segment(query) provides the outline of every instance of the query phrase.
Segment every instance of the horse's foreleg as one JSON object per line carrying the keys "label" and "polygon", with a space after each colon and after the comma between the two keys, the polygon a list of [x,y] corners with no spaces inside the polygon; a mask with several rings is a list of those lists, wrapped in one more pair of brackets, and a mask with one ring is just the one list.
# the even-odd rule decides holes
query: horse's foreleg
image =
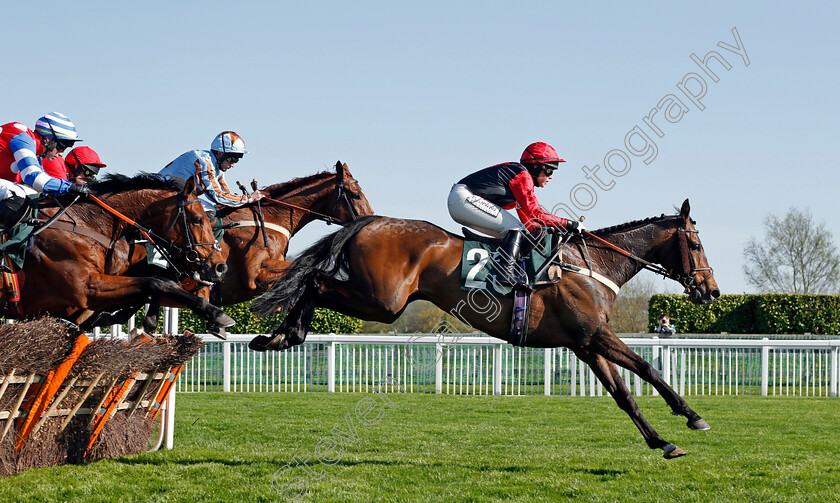
{"label": "horse's foreleg", "polygon": [[178,284],[173,281],[160,278],[140,277],[110,276],[101,274],[90,277],[88,281],[89,290],[86,294],[86,308],[94,310],[105,310],[114,306],[123,306],[151,296],[166,297],[175,301],[197,313],[202,318],[225,327],[233,325],[233,320],[220,309],[207,301],[183,290]]}
{"label": "horse's foreleg", "polygon": [[656,369],[632,350],[608,328],[607,331],[602,330],[599,336],[593,339],[591,345],[592,350],[597,352],[616,364],[631,371],[653,386],[660,394],[672,410],[672,414],[686,416],[688,427],[695,430],[707,430],[711,428],[671,386],[667,384]]}
{"label": "horse's foreleg", "polygon": [[582,349],[574,349],[575,354],[591,368],[608,393],[612,396],[617,404],[631,419],[641,433],[647,444],[652,449],[663,449],[664,455],[668,459],[685,455],[685,451],[666,441],[661,437],[644,417],[629,390],[624,383],[615,366],[601,355]]}
{"label": "horse's foreleg", "polygon": [[153,296],[150,302],[142,324],[143,330],[148,334],[154,333],[154,331],[157,327],[161,305],[161,296]]}

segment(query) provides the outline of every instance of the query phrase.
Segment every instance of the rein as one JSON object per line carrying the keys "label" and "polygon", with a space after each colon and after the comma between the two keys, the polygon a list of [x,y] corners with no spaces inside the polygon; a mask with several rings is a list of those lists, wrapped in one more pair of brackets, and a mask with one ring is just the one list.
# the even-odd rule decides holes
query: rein
{"label": "rein", "polygon": [[[187,262],[197,262],[201,259],[195,247],[202,245],[214,245],[214,251],[206,258],[205,263],[218,249],[216,243],[194,243],[187,224],[183,201],[179,198],[179,216],[183,215],[188,248],[186,251],[166,238],[145,227],[112,207],[91,193],[88,198],[108,212],[136,229],[157,250],[175,272],[181,277],[188,276],[179,269],[172,258],[172,252],[182,255]],[[165,234],[169,233],[176,223],[178,216],[176,216]]]}
{"label": "rein", "polygon": [[[334,217],[327,215],[290,203],[265,196],[262,199],[272,203],[289,207],[299,210],[312,215],[318,219],[324,221],[328,224],[341,224],[342,222]],[[357,180],[351,178],[351,180],[337,184],[337,188],[339,193],[333,206],[330,213],[334,211],[338,204],[339,199],[343,198],[346,202],[354,220],[358,217],[343,188],[352,183],[357,183]]]}
{"label": "rein", "polygon": [[[713,276],[714,271],[711,267],[703,268],[695,268],[692,257],[688,251],[687,240],[684,234],[691,232],[698,233],[698,230],[689,230],[682,227],[678,228],[680,243],[680,248],[682,257],[683,272],[678,274],[659,265],[652,263],[637,256],[623,249],[588,231],[583,230],[583,234],[606,246],[616,252],[641,264],[643,268],[669,279],[675,280],[686,288],[700,286]],[[709,271],[709,274],[699,282],[695,282],[696,273],[701,271]]]}

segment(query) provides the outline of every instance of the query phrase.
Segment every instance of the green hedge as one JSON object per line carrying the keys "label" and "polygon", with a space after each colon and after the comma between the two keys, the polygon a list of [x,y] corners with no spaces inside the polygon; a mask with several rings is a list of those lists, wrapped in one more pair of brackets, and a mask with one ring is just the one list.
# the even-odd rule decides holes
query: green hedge
{"label": "green hedge", "polygon": [[[230,306],[224,307],[223,310],[237,322],[234,326],[228,329],[229,333],[240,334],[260,334],[271,333],[280,323],[282,318],[279,314],[269,318],[261,318],[250,312],[250,302]],[[363,325],[361,320],[347,316],[325,309],[320,308],[315,310],[309,333],[318,334],[334,333],[339,334],[351,334],[358,333]],[[179,314],[179,331],[188,330],[195,333],[206,333],[206,322],[188,310],[180,309]]]}
{"label": "green hedge", "polygon": [[649,331],[657,327],[659,314],[669,313],[678,333],[716,333],[725,332],[735,334],[802,334],[806,333],[828,335],[840,334],[840,295],[763,294],[759,295],[724,295],[710,305],[702,306],[690,303],[685,295],[653,295],[649,302]]}

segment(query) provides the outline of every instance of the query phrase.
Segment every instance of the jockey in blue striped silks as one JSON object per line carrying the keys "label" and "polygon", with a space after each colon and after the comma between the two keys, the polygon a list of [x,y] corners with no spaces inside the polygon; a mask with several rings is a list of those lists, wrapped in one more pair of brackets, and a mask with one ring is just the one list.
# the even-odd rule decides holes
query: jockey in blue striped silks
{"label": "jockey in blue striped silks", "polygon": [[41,193],[51,196],[56,196],[69,192],[85,195],[89,193],[89,189],[85,186],[50,176],[42,168],[41,159],[55,159],[79,140],[74,124],[63,114],[53,112],[37,120],[34,133],[21,123],[14,122],[3,125],[0,131],[0,228],[8,229],[25,210],[25,199],[28,194]]}

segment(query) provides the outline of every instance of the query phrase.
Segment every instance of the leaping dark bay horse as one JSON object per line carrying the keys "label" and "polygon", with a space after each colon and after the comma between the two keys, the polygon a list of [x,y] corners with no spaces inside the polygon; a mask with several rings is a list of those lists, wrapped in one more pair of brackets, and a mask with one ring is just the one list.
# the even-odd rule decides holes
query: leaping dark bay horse
{"label": "leaping dark bay horse", "polygon": [[[447,312],[455,312],[475,328],[500,339],[509,340],[513,300],[499,297],[500,312],[491,318],[469,298],[473,292],[460,289],[460,272],[464,239],[427,222],[374,216],[360,219],[315,244],[297,258],[287,274],[280,278],[268,293],[251,304],[254,311],[265,316],[279,308],[292,306],[286,319],[275,329],[273,338],[258,336],[249,345],[257,350],[281,350],[303,342],[315,307],[324,307],[358,318],[389,323],[395,321],[411,301],[425,298]],[[658,372],[617,337],[608,324],[616,294],[605,282],[583,274],[564,272],[557,282],[533,290],[526,344],[532,347],[568,347],[590,367],[621,409],[629,415],[651,449],[662,449],[667,459],[685,455],[685,451],[663,439],[644,418],[615,366],[627,368],[655,387],[676,415],[686,416],[689,429],[706,430],[710,426],[664,381]],[[657,267],[666,275],[681,282],[693,303],[709,303],[720,295],[685,200],[678,215],[656,217],[595,231],[585,245],[576,237],[564,247],[563,262],[594,271],[621,287],[643,268]]]}
{"label": "leaping dark bay horse", "polygon": [[[222,311],[205,300],[186,292],[175,281],[150,277],[128,277],[115,272],[113,263],[126,260],[120,256],[119,243],[139,237],[141,228],[158,242],[180,272],[210,283],[220,280],[227,268],[213,238],[212,227],[194,193],[195,182],[144,174],[131,178],[121,175],[109,174],[101,181],[90,184],[94,195],[125,218],[119,217],[91,199],[83,199],[73,204],[50,225],[35,237],[33,247],[27,251],[23,269],[18,273],[21,300],[20,305],[24,318],[47,314],[80,324],[94,311],[105,310],[128,304],[142,303],[155,296],[165,296],[175,299],[207,320],[225,326],[233,325],[233,320]],[[4,290],[4,316],[15,317],[19,314],[10,308],[8,296]],[[58,206],[42,210],[42,215],[48,218],[57,214]]]}

